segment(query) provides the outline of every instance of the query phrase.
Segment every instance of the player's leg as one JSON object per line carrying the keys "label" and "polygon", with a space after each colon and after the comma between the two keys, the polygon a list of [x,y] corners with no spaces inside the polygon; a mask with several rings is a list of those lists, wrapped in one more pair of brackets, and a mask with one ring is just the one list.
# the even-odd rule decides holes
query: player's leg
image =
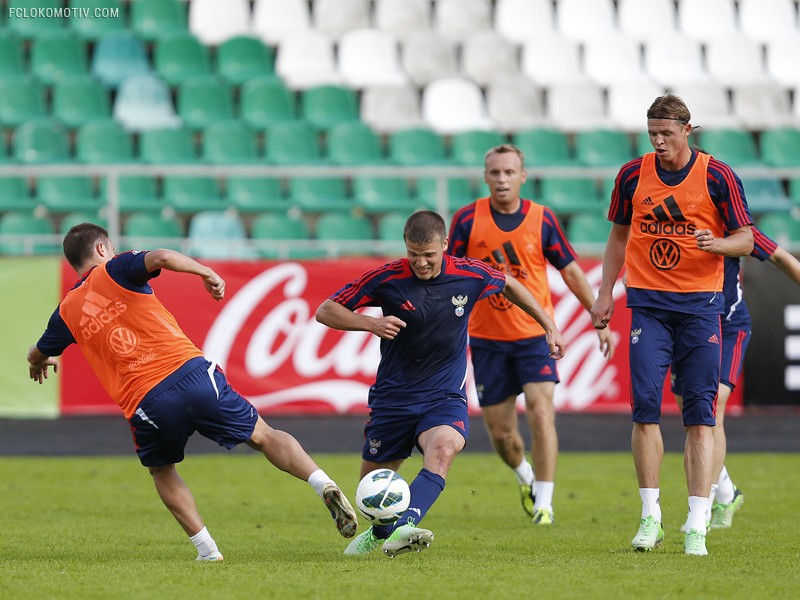
{"label": "player's leg", "polygon": [[553,401],[555,381],[540,381],[533,383],[527,383],[523,386],[526,402],[526,413],[532,436],[532,453],[534,470],[537,475],[534,492],[535,501],[533,523],[547,525],[553,524],[553,501],[554,484],[558,453],[558,440],[555,422],[555,411]]}

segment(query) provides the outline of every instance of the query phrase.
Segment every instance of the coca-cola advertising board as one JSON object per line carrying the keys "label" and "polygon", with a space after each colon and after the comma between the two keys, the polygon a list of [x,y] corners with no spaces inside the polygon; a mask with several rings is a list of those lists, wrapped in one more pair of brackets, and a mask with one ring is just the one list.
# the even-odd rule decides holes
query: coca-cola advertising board
{"label": "coca-cola advertising board", "polygon": [[[380,357],[378,337],[364,332],[343,332],[331,330],[315,321],[314,313],[322,301],[367,270],[386,262],[377,257],[299,262],[216,262],[208,264],[226,280],[226,299],[217,303],[206,293],[198,277],[166,271],[151,282],[157,296],[176,317],[181,327],[210,360],[216,361],[224,370],[231,385],[255,405],[262,414],[366,414],[368,390],[374,379]],[[598,351],[598,339],[586,310],[582,307],[553,268],[549,276],[555,309],[555,318],[567,342],[567,355],[557,363],[561,382],[556,388],[555,404],[559,411],[628,412],[630,403],[627,363],[630,314],[624,303],[624,289],[619,282],[615,289],[615,313],[610,325],[619,345],[615,357],[609,361]],[[109,414],[119,410],[103,389],[74,344],[63,355],[61,372],[61,414]],[[580,260],[592,287],[599,287],[602,265],[599,260]],[[62,293],[74,286],[75,274],[65,262],[62,271]],[[473,379],[469,372],[467,389],[472,414],[479,414]],[[664,412],[674,412],[675,403],[666,389]]]}

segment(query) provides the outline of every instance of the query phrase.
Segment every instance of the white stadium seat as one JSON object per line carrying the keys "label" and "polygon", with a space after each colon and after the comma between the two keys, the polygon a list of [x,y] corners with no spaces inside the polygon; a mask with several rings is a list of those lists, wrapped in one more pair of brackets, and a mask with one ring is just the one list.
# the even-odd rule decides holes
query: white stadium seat
{"label": "white stadium seat", "polygon": [[313,5],[313,18],[315,28],[330,36],[334,40],[339,40],[344,33],[350,30],[370,27],[370,9],[368,0],[314,0]]}
{"label": "white stadium seat", "polygon": [[275,67],[276,73],[283,78],[288,87],[294,89],[303,89],[319,85],[341,83],[341,78],[337,71],[334,55],[334,48],[333,43],[327,35],[316,30],[310,29],[305,31],[298,32],[284,39],[278,48]]}
{"label": "white stadium seat", "polygon": [[679,28],[688,35],[704,42],[715,38],[728,36],[738,32],[735,10],[733,0],[678,0],[678,16]]}
{"label": "white stadium seat", "polygon": [[458,43],[466,36],[476,31],[492,28],[491,9],[491,0],[437,0],[434,5],[434,30],[445,38]]}
{"label": "white stadium seat", "polygon": [[608,109],[609,117],[615,126],[627,132],[641,132],[646,130],[647,124],[646,114],[649,107],[656,98],[664,94],[665,90],[664,86],[652,83],[621,83],[608,87]]}
{"label": "white stadium seat", "polygon": [[434,80],[457,75],[458,73],[456,48],[455,44],[443,38],[431,30],[420,30],[404,38],[401,44],[401,60],[403,68],[415,84],[423,86]]}
{"label": "white stadium seat", "polygon": [[733,34],[733,35],[715,38],[706,42],[706,64],[710,76],[720,84],[729,87],[737,85],[744,85],[766,83],[769,79],[765,69],[763,48],[761,43],[743,34]]}
{"label": "white stadium seat", "polygon": [[400,65],[398,46],[394,38],[388,33],[378,29],[363,28],[346,31],[340,39],[338,57],[339,71],[345,83],[350,86],[356,88],[379,85],[398,85],[407,82],[407,77]]}
{"label": "white stadium seat", "polygon": [[798,57],[800,57],[800,35],[793,37],[784,37],[769,41],[766,50],[766,70],[769,76],[783,86],[800,88],[800,66],[798,66]]}
{"label": "white stadium seat", "polygon": [[559,0],[557,4],[556,19],[557,29],[564,35],[575,40],[584,41],[594,38],[601,38],[615,31],[616,27],[612,0]]}
{"label": "white stadium seat", "polygon": [[613,123],[607,118],[603,92],[600,87],[592,83],[585,83],[581,84],[555,84],[547,87],[547,114],[551,123],[560,130],[567,132],[575,132],[592,129],[599,129],[611,127]]}
{"label": "white stadium seat", "polygon": [[246,0],[229,0],[223,4],[215,0],[192,0],[189,6],[189,29],[204,45],[217,45],[233,37],[250,34],[250,5]]}
{"label": "white stadium seat", "polygon": [[266,44],[277,45],[284,39],[311,28],[311,17],[308,3],[304,0],[255,0],[252,23],[253,32],[259,36]]}
{"label": "white stadium seat", "polygon": [[519,69],[518,49],[509,41],[493,30],[484,30],[469,35],[462,44],[462,69],[464,74],[481,86],[485,86],[497,77],[511,73],[517,73]]}
{"label": "white stadium seat", "polygon": [[376,27],[389,33],[399,39],[413,32],[431,28],[431,5],[429,0],[376,0],[374,18]]}
{"label": "white stadium seat", "polygon": [[639,41],[625,34],[617,33],[589,40],[584,43],[584,69],[587,76],[592,80],[602,86],[609,86],[617,83],[628,82],[645,81],[646,77],[643,70],[641,45]]}
{"label": "white stadium seat", "polygon": [[380,133],[389,133],[401,129],[416,127],[422,125],[420,98],[420,92],[415,86],[409,85],[401,86],[378,86],[365,88],[361,93],[360,112],[361,120]]}
{"label": "white stadium seat", "polygon": [[495,10],[494,27],[496,31],[512,42],[522,44],[531,39],[544,33],[553,33],[555,26],[553,5],[551,0],[497,0]]}
{"label": "white stadium seat", "polygon": [[544,86],[555,84],[586,82],[586,78],[583,73],[582,69],[579,43],[554,33],[537,36],[527,41],[522,49],[520,69],[522,73],[533,80],[537,85]]}
{"label": "white stadium seat", "polygon": [[674,0],[618,0],[617,11],[620,30],[643,42],[650,40],[656,41],[662,35],[671,33],[677,30],[677,15]]}
{"label": "white stadium seat", "polygon": [[712,82],[704,84],[685,84],[672,88],[672,92],[683,99],[689,109],[692,116],[691,121],[693,125],[711,128],[733,128],[741,126],[739,119],[734,115],[727,90],[721,85]]}
{"label": "white stadium seat", "polygon": [[657,82],[667,86],[679,85],[689,83],[701,83],[709,81],[709,77],[704,67],[702,44],[698,40],[691,38],[680,32],[665,32],[645,41],[644,49],[645,59],[645,68],[648,74]]}
{"label": "white stadium seat", "polygon": [[797,39],[800,35],[798,28],[798,17],[796,5],[792,0],[739,0],[739,9],[740,25],[743,32],[754,39],[764,42],[785,38],[792,38]]}
{"label": "white stadium seat", "polygon": [[545,124],[545,119],[542,90],[533,84],[531,80],[519,74],[512,75],[508,74],[494,79],[486,88],[487,107],[489,116],[493,123],[495,128],[504,132],[513,132]]}
{"label": "white stadium seat", "polygon": [[766,85],[735,86],[732,90],[732,102],[734,114],[738,117],[744,127],[754,130],[761,130],[791,125],[793,120],[791,113],[792,108],[789,91],[770,84]]}
{"label": "white stadium seat", "polygon": [[486,102],[480,89],[475,83],[467,79],[455,77],[440,79],[432,82],[424,88],[422,99],[422,114],[424,122],[438,133],[448,135],[471,130],[488,130],[492,128],[492,124],[488,117]]}

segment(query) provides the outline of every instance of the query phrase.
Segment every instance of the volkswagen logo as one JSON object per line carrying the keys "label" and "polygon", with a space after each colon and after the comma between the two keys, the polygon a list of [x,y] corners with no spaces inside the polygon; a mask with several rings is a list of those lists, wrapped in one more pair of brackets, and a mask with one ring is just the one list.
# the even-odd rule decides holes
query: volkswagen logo
{"label": "volkswagen logo", "polygon": [[656,269],[664,271],[673,269],[677,266],[680,260],[680,249],[678,245],[671,240],[665,238],[661,238],[654,241],[651,246],[649,254],[651,262]]}
{"label": "volkswagen logo", "polygon": [[117,326],[110,331],[107,338],[107,341],[112,350],[116,353],[123,356],[131,354],[136,351],[139,345],[139,338],[137,334],[128,328],[121,326]]}

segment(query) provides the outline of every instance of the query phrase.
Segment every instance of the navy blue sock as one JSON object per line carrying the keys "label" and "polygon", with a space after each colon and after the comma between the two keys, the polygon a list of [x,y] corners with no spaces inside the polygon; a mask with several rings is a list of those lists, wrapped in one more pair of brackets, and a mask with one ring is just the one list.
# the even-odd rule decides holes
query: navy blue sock
{"label": "navy blue sock", "polygon": [[393,529],[405,525],[410,525],[417,526],[437,499],[445,487],[445,479],[439,475],[424,468],[418,474],[416,478],[410,483],[411,497],[411,505],[396,523],[394,524]]}

